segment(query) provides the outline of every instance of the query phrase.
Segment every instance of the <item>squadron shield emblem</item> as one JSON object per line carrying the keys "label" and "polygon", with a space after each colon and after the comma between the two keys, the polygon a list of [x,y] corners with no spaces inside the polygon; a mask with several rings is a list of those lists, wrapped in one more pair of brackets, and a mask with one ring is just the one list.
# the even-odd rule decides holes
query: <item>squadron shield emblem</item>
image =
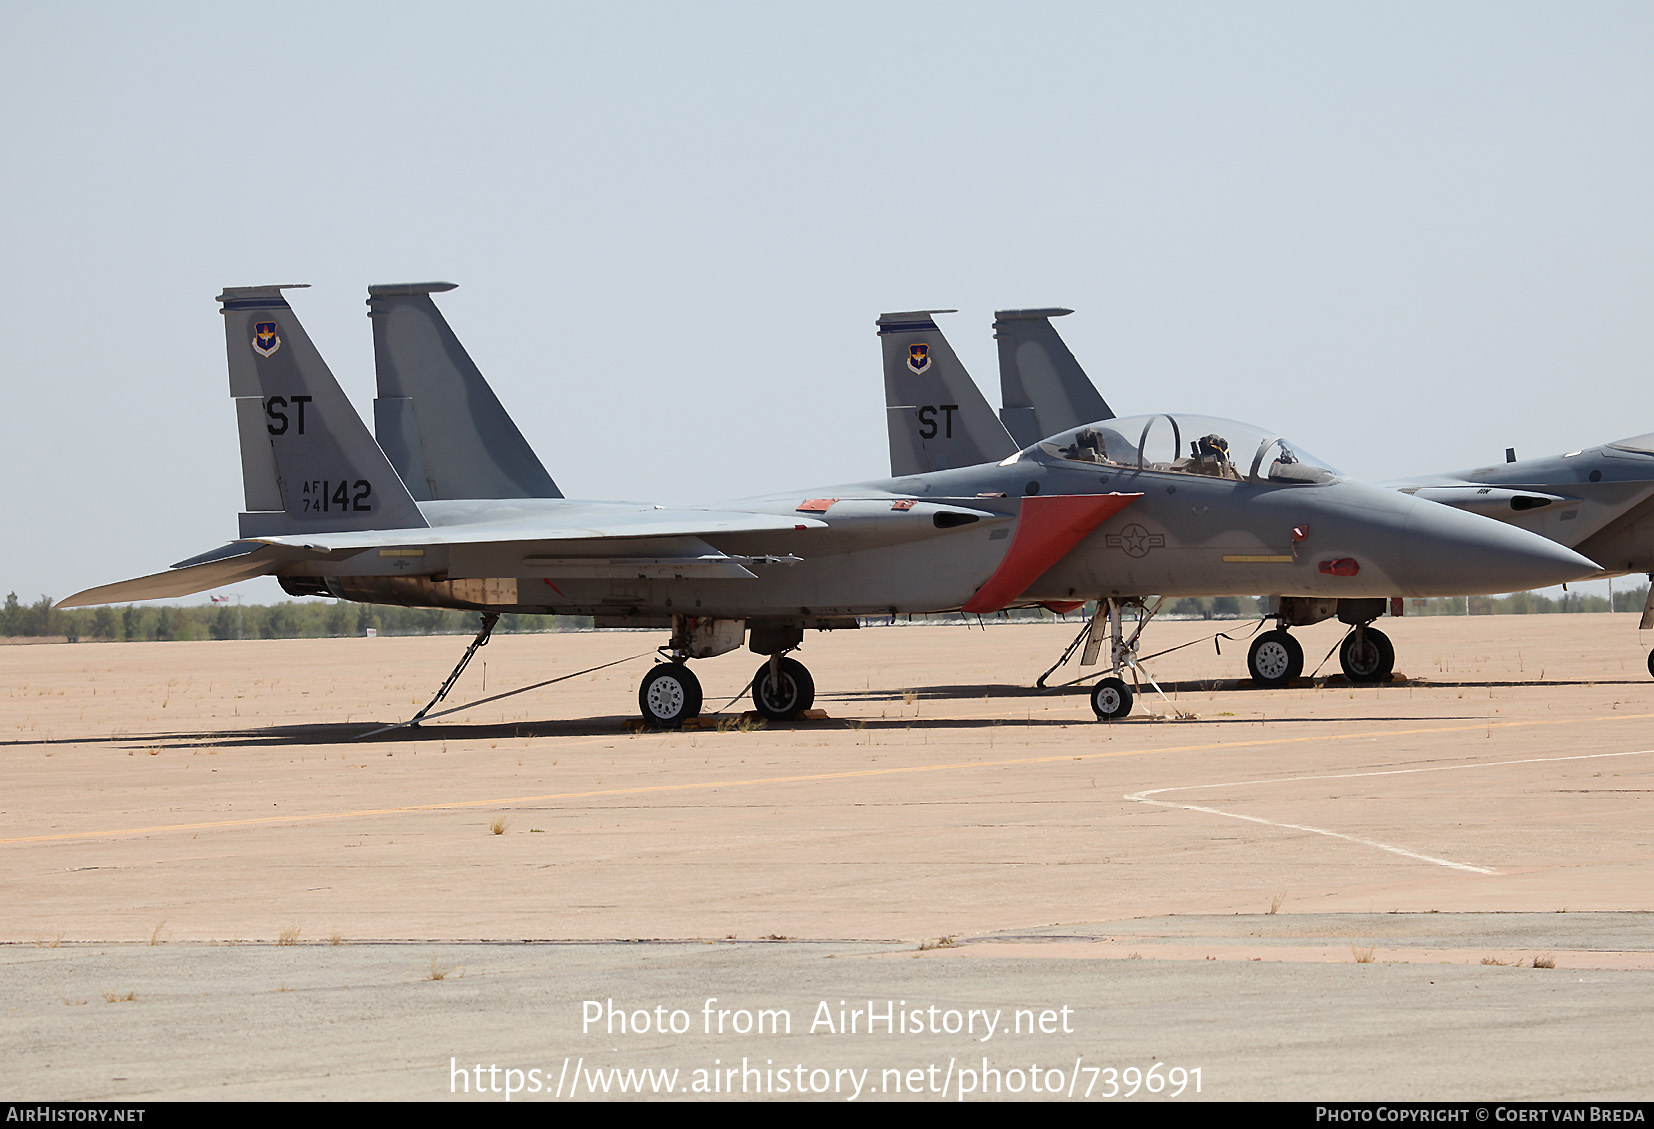
{"label": "squadron shield emblem", "polygon": [[910,346],[907,361],[907,367],[916,374],[921,373],[927,368],[930,362],[928,344],[915,344]]}
{"label": "squadron shield emblem", "polygon": [[255,336],[251,343],[255,352],[265,357],[269,357],[280,348],[281,340],[278,335],[278,329],[276,321],[255,323]]}

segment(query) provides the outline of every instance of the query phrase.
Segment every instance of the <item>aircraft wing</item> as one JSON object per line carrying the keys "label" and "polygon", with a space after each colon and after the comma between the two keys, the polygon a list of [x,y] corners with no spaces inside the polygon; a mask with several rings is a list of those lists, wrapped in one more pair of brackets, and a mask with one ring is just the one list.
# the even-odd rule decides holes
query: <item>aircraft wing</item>
{"label": "aircraft wing", "polygon": [[267,545],[326,551],[354,551],[410,545],[453,545],[516,542],[579,541],[637,538],[699,537],[718,534],[791,531],[826,527],[826,522],[802,514],[788,515],[749,512],[570,503],[560,512],[548,512],[542,508],[478,520],[440,524],[440,518],[429,527],[279,535],[256,538]]}

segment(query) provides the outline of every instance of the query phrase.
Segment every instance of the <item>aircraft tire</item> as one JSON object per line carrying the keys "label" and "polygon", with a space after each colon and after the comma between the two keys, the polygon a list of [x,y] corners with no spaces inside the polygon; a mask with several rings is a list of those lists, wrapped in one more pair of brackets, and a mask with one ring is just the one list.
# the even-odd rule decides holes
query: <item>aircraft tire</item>
{"label": "aircraft tire", "polygon": [[752,684],[752,694],[755,710],[766,719],[778,721],[790,720],[811,707],[813,703],[815,690],[812,677],[804,665],[789,658],[779,660],[777,677],[771,678],[770,663],[766,661],[754,676]]}
{"label": "aircraft tire", "polygon": [[1252,679],[1260,685],[1273,688],[1284,687],[1302,675],[1303,651],[1297,640],[1286,629],[1276,629],[1259,636],[1251,646],[1248,656],[1248,669]]}
{"label": "aircraft tire", "polygon": [[639,704],[644,721],[652,727],[666,729],[678,728],[687,720],[698,716],[703,702],[702,689],[697,678],[684,663],[657,664],[644,676],[639,693]]}
{"label": "aircraft tire", "polygon": [[1340,664],[1347,678],[1354,683],[1373,683],[1387,681],[1393,671],[1395,656],[1393,644],[1383,632],[1371,627],[1352,630],[1345,638],[1339,649]]}
{"label": "aircraft tire", "polygon": [[1651,676],[1654,676],[1654,650],[1651,650],[1649,654],[1647,665]]}
{"label": "aircraft tire", "polygon": [[1129,714],[1133,703],[1133,696],[1131,691],[1120,678],[1110,677],[1101,680],[1094,687],[1091,693],[1091,704],[1095,714],[1100,720],[1109,721],[1123,718]]}

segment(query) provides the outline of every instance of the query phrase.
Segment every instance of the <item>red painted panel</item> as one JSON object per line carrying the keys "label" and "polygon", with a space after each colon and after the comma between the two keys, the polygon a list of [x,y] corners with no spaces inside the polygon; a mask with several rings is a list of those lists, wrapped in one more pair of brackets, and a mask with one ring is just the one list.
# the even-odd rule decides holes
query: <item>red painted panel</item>
{"label": "red painted panel", "polygon": [[1101,495],[1058,495],[1025,497],[1012,541],[997,570],[963,607],[966,612],[993,612],[1008,606],[1036,579],[1056,563],[1096,527],[1142,495],[1113,493]]}

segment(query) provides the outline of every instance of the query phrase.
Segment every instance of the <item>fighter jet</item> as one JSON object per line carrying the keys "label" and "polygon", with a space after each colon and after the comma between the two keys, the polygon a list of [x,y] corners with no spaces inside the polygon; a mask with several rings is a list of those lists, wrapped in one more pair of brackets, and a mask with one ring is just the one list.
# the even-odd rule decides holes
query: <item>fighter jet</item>
{"label": "fighter jet", "polygon": [[[514,484],[493,483],[500,497],[437,497],[464,467],[445,472],[418,402],[384,411],[420,437],[431,499],[418,500],[364,426],[283,296],[290,286],[229,287],[220,295],[247,503],[236,539],[162,572],[77,593],[63,607],[183,595],[255,576],[272,575],[293,595],[481,611],[586,615],[603,625],[658,626],[671,632],[659,662],[642,678],[637,701],[647,723],[672,727],[699,713],[703,691],[686,663],[747,646],[767,658],[751,680],[754,705],[765,717],[790,718],[813,704],[814,682],[805,666],[786,656],[801,644],[805,630],[855,627],[859,616],[957,610],[986,613],[1014,606],[1099,599],[1111,610],[1116,674],[1135,664],[1135,639],[1123,640],[1117,611],[1149,595],[1261,591],[1263,577],[1285,579],[1283,587],[1328,599],[1481,592],[1489,575],[1512,588],[1540,586],[1594,571],[1593,563],[1534,534],[1408,496],[1351,482],[1278,438],[1238,425],[1159,416],[1136,433],[1082,428],[985,464],[694,507],[583,501],[527,493],[548,487],[520,457]],[[1092,709],[1105,720],[1126,716],[1133,704],[1130,688],[1117,675],[1093,690]],[[1180,427],[1203,433],[1196,457],[1184,457]]]}
{"label": "fighter jet", "polygon": [[[1580,552],[1604,566],[1598,576],[1647,573],[1654,582],[1654,434],[1646,434],[1557,456],[1517,461],[1511,449],[1505,463],[1382,484],[1412,495],[1518,526]],[[1027,414],[1037,415],[1040,426],[1075,427],[1102,398],[1048,319],[1073,312],[1065,309],[999,310],[995,322],[1006,427]],[[1309,625],[1334,615],[1353,628],[1340,650],[1341,665],[1353,681],[1377,681],[1390,675],[1395,652],[1386,635],[1370,625],[1382,605],[1281,595],[1272,598],[1271,613],[1279,629],[1262,637],[1248,662],[1253,678],[1269,683],[1274,648],[1287,646],[1287,627]],[[1652,584],[1639,628],[1654,629],[1654,588]],[[1654,676],[1654,650],[1649,651],[1648,668]],[[1506,591],[1490,585],[1485,592]]]}
{"label": "fighter jet", "polygon": [[[1510,449],[1505,463],[1442,474],[1425,475],[1391,485],[1411,495],[1491,517],[1537,533],[1602,563],[1604,576],[1646,573],[1654,583],[1654,432],[1553,456],[1518,460]],[[1654,630],[1654,586],[1652,582],[1638,628]],[[1654,675],[1653,649],[1646,660],[1650,674]]]}

